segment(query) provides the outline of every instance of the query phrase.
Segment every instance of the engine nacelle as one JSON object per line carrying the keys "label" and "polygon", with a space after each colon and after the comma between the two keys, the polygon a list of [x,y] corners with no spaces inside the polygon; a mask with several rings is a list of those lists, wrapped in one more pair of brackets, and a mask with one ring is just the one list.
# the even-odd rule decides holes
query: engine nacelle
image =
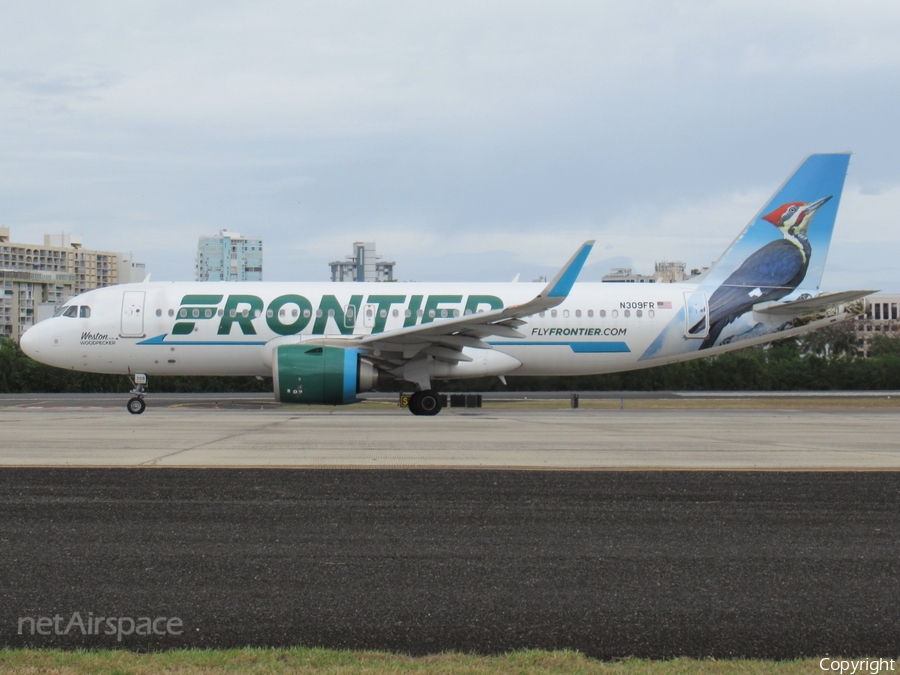
{"label": "engine nacelle", "polygon": [[379,372],[370,362],[361,356],[359,350],[335,347],[293,344],[278,346],[273,352],[273,385],[276,400],[283,402],[332,405],[348,404],[356,401],[356,393],[373,390],[377,386]]}

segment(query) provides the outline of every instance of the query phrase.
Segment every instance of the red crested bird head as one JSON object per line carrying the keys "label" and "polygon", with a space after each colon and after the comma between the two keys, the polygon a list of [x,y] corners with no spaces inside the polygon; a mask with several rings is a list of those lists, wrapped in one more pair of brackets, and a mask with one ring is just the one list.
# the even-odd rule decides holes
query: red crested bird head
{"label": "red crested bird head", "polygon": [[793,202],[782,205],[762,218],[777,227],[781,227],[782,223],[787,219],[796,214],[796,212],[806,206],[806,203],[802,202]]}
{"label": "red crested bird head", "polygon": [[828,196],[811,203],[797,202],[792,202],[784,204],[768,214],[761,217],[775,226],[784,233],[796,234],[805,232],[817,210],[832,197]]}

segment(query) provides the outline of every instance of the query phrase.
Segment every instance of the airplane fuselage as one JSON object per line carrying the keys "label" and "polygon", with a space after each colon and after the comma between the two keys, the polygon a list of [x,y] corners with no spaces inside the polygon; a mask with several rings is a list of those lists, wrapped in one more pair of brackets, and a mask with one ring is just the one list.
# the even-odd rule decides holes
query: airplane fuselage
{"label": "airplane fuselage", "polygon": [[[373,335],[527,302],[541,289],[541,284],[408,283],[149,283],[125,285],[89,291],[67,304],[78,309],[40,323],[27,332],[27,352],[45,363],[75,370],[114,374],[271,376],[273,349],[277,345],[316,340]],[[489,374],[532,375],[585,375],[648,367],[693,357],[705,333],[687,334],[687,324],[705,316],[706,294],[700,294],[700,308],[685,309],[691,298],[697,301],[697,286],[690,284],[615,284],[577,283],[560,306],[528,317],[517,330],[523,337],[492,337],[484,340],[493,350],[512,357],[520,366],[506,361],[499,372],[478,372],[463,365],[458,372],[441,376],[441,380]],[[685,325],[679,349],[670,348],[656,358],[640,359],[658,335],[680,317]]]}

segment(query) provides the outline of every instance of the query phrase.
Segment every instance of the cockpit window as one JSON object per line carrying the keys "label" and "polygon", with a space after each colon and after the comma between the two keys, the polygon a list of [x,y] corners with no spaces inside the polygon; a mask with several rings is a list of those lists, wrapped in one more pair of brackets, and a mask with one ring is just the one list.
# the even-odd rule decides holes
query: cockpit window
{"label": "cockpit window", "polygon": [[77,317],[78,311],[78,306],[73,305],[66,308],[62,315],[66,317]]}
{"label": "cockpit window", "polygon": [[58,308],[57,308],[53,316],[55,318],[63,315],[63,314],[68,308],[68,306],[62,306]]}
{"label": "cockpit window", "polygon": [[91,308],[88,306],[81,306],[80,309],[80,318],[90,318],[91,314]]}

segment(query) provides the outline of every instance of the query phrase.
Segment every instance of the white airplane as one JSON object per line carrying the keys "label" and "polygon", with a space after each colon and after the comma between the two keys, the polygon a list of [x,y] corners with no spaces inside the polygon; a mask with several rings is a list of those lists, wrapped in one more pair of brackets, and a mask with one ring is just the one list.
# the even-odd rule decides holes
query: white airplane
{"label": "white airplane", "polygon": [[135,415],[144,412],[147,375],[200,375],[273,376],[277,401],[335,405],[356,402],[360,393],[374,390],[384,378],[401,378],[416,386],[408,407],[416,415],[435,415],[442,409],[442,398],[433,388],[433,381],[488,376],[587,375],[639,369],[712,355],[807,332],[851,316],[843,305],[874,291],[852,291],[817,295],[849,160],[849,152],[808,156],[707,273],[685,282],[669,284],[619,284],[575,283],[594,242],[584,243],[549,284],[321,283],[138,283],[93,290],[70,300],[55,316],[30,328],[21,338],[22,351],[38,361],[67,369],[132,376],[135,387],[126,408]]}

